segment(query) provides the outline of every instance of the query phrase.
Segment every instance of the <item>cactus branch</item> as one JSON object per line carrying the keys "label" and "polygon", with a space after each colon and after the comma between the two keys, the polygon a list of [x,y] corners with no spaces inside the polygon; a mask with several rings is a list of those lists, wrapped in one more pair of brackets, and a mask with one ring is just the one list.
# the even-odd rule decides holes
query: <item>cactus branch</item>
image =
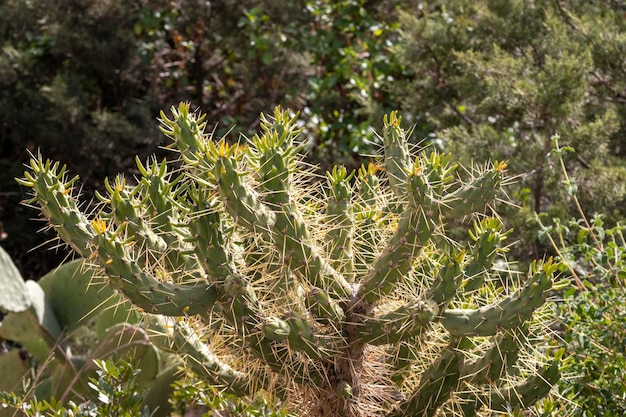
{"label": "cactus branch", "polygon": [[452,336],[458,337],[463,336],[489,336],[494,335],[501,329],[511,329],[519,326],[530,318],[534,311],[545,302],[546,295],[552,286],[553,275],[559,264],[553,264],[550,260],[540,265],[534,264],[531,268],[532,275],[522,287],[511,295],[493,304],[476,309],[449,309],[442,312],[440,321]]}

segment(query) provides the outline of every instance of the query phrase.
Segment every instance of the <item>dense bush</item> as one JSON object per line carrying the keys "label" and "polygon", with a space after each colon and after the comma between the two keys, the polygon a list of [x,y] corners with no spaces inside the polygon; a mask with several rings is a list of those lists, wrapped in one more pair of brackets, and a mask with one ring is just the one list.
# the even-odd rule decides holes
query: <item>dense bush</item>
{"label": "dense bush", "polygon": [[[585,191],[579,197],[590,212],[601,211],[614,218],[621,218],[626,194],[626,166],[623,159],[626,126],[624,93],[626,81],[622,60],[626,46],[624,6],[621,2],[541,1],[508,0],[454,1],[440,0],[421,4],[418,8],[401,16],[402,39],[398,44],[398,52],[407,69],[407,82],[395,84],[395,94],[402,99],[404,108],[412,113],[418,129],[436,145],[477,163],[496,158],[510,160],[511,172],[520,176],[512,197],[526,210],[527,216],[505,215],[508,225],[527,230],[525,222],[533,212],[549,211],[552,217],[568,217],[572,214],[565,195],[559,189],[554,167],[545,157],[551,148],[551,137],[557,133],[577,149],[576,156],[565,161],[569,170]],[[534,230],[517,236],[521,241],[516,250],[536,256],[547,248],[537,246]]]}

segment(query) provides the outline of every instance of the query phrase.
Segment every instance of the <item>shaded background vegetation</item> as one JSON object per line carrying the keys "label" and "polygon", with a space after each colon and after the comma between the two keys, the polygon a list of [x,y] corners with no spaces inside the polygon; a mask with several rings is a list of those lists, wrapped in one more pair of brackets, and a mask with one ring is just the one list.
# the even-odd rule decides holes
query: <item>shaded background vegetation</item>
{"label": "shaded background vegetation", "polygon": [[162,139],[155,122],[159,111],[181,101],[190,101],[208,115],[220,136],[233,127],[244,135],[256,127],[259,113],[280,104],[303,113],[313,160],[323,163],[340,160],[356,167],[358,155],[371,149],[368,144],[376,138],[370,130],[370,101],[385,109],[398,106],[382,86],[402,71],[389,47],[397,40],[395,1],[373,3],[355,0],[336,2],[321,2],[153,0],[124,1],[46,0],[6,0],[0,7],[0,146],[2,150],[0,181],[0,218],[8,237],[3,243],[27,278],[40,276],[62,258],[64,253],[26,252],[51,236],[35,233],[37,225],[29,220],[30,211],[18,205],[23,196],[12,178],[21,174],[28,152],[41,152],[47,157],[63,161],[81,176],[87,199],[104,177],[120,172],[133,173],[133,155],[161,154]]}
{"label": "shaded background vegetation", "polygon": [[[135,156],[166,155],[156,121],[159,110],[187,100],[207,114],[217,134],[247,135],[257,127],[259,112],[268,111],[278,104],[300,112],[311,161],[324,167],[340,162],[354,169],[371,154],[378,140],[369,126],[378,127],[384,112],[398,108],[406,123],[415,126],[414,142],[450,151],[467,164],[481,164],[490,159],[509,160],[510,172],[518,181],[507,190],[515,205],[500,208],[507,228],[515,227],[515,255],[527,260],[555,253],[547,242],[538,238],[542,231],[531,215],[537,211],[548,227],[582,224],[572,197],[576,193],[587,213],[601,213],[608,228],[623,220],[626,191],[626,2],[618,1],[539,0],[419,1],[232,0],[4,0],[0,5],[0,214],[2,246],[8,250],[26,278],[38,277],[59,264],[67,254],[64,250],[34,249],[53,237],[37,231],[40,224],[31,220],[32,211],[18,203],[25,197],[15,182],[31,152],[64,161],[81,179],[87,204],[104,177],[123,172],[132,177]],[[595,292],[577,299],[563,311],[569,321],[592,317],[607,306],[606,299],[623,300],[623,294]],[[554,160],[547,157],[555,134],[577,151],[563,156],[568,171],[577,181],[566,186]],[[580,267],[592,258],[589,245],[568,258]],[[574,337],[577,328],[570,326],[566,338],[582,356],[586,341]],[[610,282],[607,275],[593,277],[593,267],[587,277],[596,285]],[[579,249],[577,236],[565,237],[563,242]],[[612,347],[618,338],[601,333]],[[585,333],[598,332],[589,321]],[[598,369],[587,368],[591,381]],[[580,310],[584,304],[598,307]]]}

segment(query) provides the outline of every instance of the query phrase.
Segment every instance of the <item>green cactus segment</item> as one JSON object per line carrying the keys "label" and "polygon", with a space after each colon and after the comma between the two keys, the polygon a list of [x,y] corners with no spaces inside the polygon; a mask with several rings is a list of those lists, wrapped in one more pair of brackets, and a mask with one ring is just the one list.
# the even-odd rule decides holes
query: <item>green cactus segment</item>
{"label": "green cactus segment", "polygon": [[108,217],[112,220],[119,226],[125,224],[129,235],[134,236],[135,240],[140,247],[144,247],[153,252],[162,254],[167,252],[167,244],[163,238],[155,233],[149,224],[143,217],[145,214],[141,208],[141,201],[138,197],[139,187],[132,188],[126,184],[126,180],[121,176],[117,176],[113,185],[105,178],[104,184],[109,196],[106,196],[96,193],[100,201],[101,201],[111,208],[111,212]]}
{"label": "green cactus segment", "polygon": [[39,284],[33,281],[26,281],[27,292],[32,306],[28,310],[18,313],[10,313],[4,318],[0,324],[0,338],[19,342],[38,360],[43,361],[47,358],[52,348],[57,345],[57,341],[60,337],[62,332],[51,306],[46,302],[44,293]]}
{"label": "green cactus segment", "polygon": [[224,281],[224,288],[227,298],[223,302],[230,307],[224,313],[229,321],[237,326],[242,339],[256,350],[255,354],[266,359],[264,350],[271,341],[287,340],[292,349],[304,352],[312,359],[321,359],[327,357],[336,351],[335,345],[338,338],[331,335],[321,335],[316,333],[311,325],[300,313],[293,312],[284,320],[273,317],[266,317],[260,306],[251,286],[243,276],[238,274],[232,274]]}
{"label": "green cactus segment", "polygon": [[506,374],[515,363],[520,353],[520,346],[524,344],[527,331],[527,326],[523,326],[504,332],[496,337],[490,348],[478,359],[472,363],[465,363],[462,369],[462,379],[468,383],[477,384],[488,384],[496,382]]}
{"label": "green cactus segment", "polygon": [[263,318],[263,314],[254,290],[245,276],[234,273],[226,277],[220,289],[221,301],[229,306],[224,312],[228,321],[239,326],[238,330],[239,334],[245,337],[251,337],[257,333],[256,328],[261,325]]}
{"label": "green cactus segment", "polygon": [[291,332],[291,329],[289,325],[286,321],[279,319],[275,317],[269,317],[266,321],[263,326],[263,330],[266,337],[271,340],[276,341],[282,341],[287,340]]}
{"label": "green cactus segment", "polygon": [[[265,355],[262,344],[268,344],[264,337],[272,341],[288,340],[291,347],[297,350],[303,350],[313,357],[320,357],[320,352],[315,344],[320,342],[308,323],[299,317],[296,326],[291,325],[286,321],[273,317],[266,317],[252,287],[244,276],[236,273],[232,263],[223,246],[223,235],[220,231],[220,223],[219,214],[210,209],[201,217],[196,217],[190,224],[190,228],[198,240],[197,251],[198,257],[208,273],[212,273],[215,279],[222,279],[217,285],[220,303],[224,305],[223,312],[230,323],[237,329],[244,340],[253,346],[257,355],[261,357]],[[211,205],[211,200],[200,201],[201,194],[190,193],[196,204],[196,209],[203,210],[200,204]],[[258,328],[262,329],[262,335],[258,333]]]}
{"label": "green cactus segment", "polygon": [[441,352],[440,356],[429,368],[425,370],[422,376],[418,387],[407,400],[400,404],[398,408],[388,415],[388,417],[407,417],[411,416],[420,417],[430,417],[435,416],[440,406],[449,399],[451,394],[458,385],[462,363],[461,355],[451,347],[447,347]]}
{"label": "green cactus segment", "polygon": [[379,197],[381,196],[380,181],[376,174],[376,173],[383,168],[370,162],[367,166],[363,165],[359,168],[357,176],[358,182],[358,192],[359,202],[363,205],[369,207],[374,207],[377,205]]}
{"label": "green cactus segment", "polygon": [[215,164],[214,174],[219,180],[219,192],[226,204],[226,208],[231,216],[244,227],[268,234],[277,246],[284,260],[293,272],[303,274],[310,282],[312,286],[332,290],[341,297],[347,297],[351,292],[351,285],[322,258],[315,248],[307,242],[308,234],[304,225],[298,215],[291,211],[287,212],[279,210],[275,212],[259,201],[257,194],[247,185],[242,182],[240,173],[235,168],[236,161],[225,155],[218,155]]}
{"label": "green cactus segment", "polygon": [[12,392],[16,392],[22,387],[21,382],[22,378],[29,370],[31,365],[26,351],[19,349],[14,349],[10,351],[0,354],[0,375],[3,375],[0,379],[0,391]]}
{"label": "green cactus segment", "polygon": [[196,187],[191,187],[188,191],[188,195],[192,203],[192,205],[189,215],[189,221],[188,226],[192,237],[198,242],[194,246],[196,256],[207,275],[209,280],[216,280],[223,279],[232,273],[233,269],[232,262],[229,255],[224,248],[226,244],[224,237],[225,233],[221,220],[219,210],[219,203],[214,195],[209,195],[201,189]]}
{"label": "green cactus segment", "polygon": [[453,191],[445,195],[441,201],[441,210],[445,217],[452,218],[459,218],[472,213],[483,211],[486,205],[495,199],[507,165],[506,163],[495,161],[493,169],[484,171],[481,175],[462,185]]}
{"label": "green cactus segment", "polygon": [[455,251],[453,249],[452,253],[444,255],[444,265],[437,271],[429,292],[431,299],[438,304],[439,308],[443,310],[449,302],[453,300],[461,284],[463,277],[463,267],[465,256],[465,250]]}
{"label": "green cactus segment", "polygon": [[273,122],[262,117],[262,129],[266,132],[261,136],[254,136],[251,160],[259,172],[259,183],[263,193],[263,199],[274,213],[276,218],[272,231],[272,238],[283,257],[283,261],[290,270],[301,275],[313,286],[331,290],[341,297],[347,297],[351,292],[351,287],[342,275],[337,272],[328,262],[321,257],[311,238],[301,213],[291,196],[291,183],[293,175],[297,168],[296,159],[299,148],[294,146],[293,142],[299,131],[294,128],[295,118],[290,118],[287,112],[282,112],[277,107]]}
{"label": "green cactus segment", "polygon": [[72,196],[72,187],[78,178],[77,176],[68,181],[66,179],[66,166],[59,168],[59,162],[53,163],[48,160],[44,163],[40,156],[36,159],[31,157],[30,164],[32,173],[28,171],[24,172],[25,179],[17,179],[19,184],[32,188],[34,192],[34,197],[25,203],[30,204],[37,204],[42,214],[49,222],[64,242],[70,245],[80,254],[86,258],[90,256],[94,249],[91,244],[95,233],[88,219],[78,208],[77,200]]}
{"label": "green cactus segment", "polygon": [[354,281],[354,255],[353,251],[354,221],[354,216],[352,204],[352,192],[349,182],[354,175],[353,171],[349,176],[345,167],[341,166],[335,166],[331,172],[327,173],[327,180],[329,187],[329,196],[326,209],[326,215],[328,219],[330,229],[326,235],[326,239],[327,243],[330,247],[330,257],[332,266],[343,274],[348,281]]}
{"label": "green cactus segment", "polygon": [[440,322],[452,336],[458,337],[463,336],[489,336],[494,335],[501,329],[511,329],[519,326],[531,317],[536,308],[540,307],[545,301],[547,291],[551,289],[553,275],[558,266],[550,260],[540,265],[534,263],[531,267],[532,275],[522,287],[509,296],[493,304],[476,309],[447,309],[441,315]]}
{"label": "green cactus segment", "polygon": [[388,294],[393,289],[396,282],[405,277],[410,270],[414,259],[430,239],[436,228],[434,221],[435,216],[434,209],[439,194],[443,192],[446,183],[452,179],[452,172],[457,168],[449,164],[449,156],[433,153],[428,158],[415,160],[414,164],[405,171],[405,188],[409,203],[407,208],[399,219],[397,229],[381,255],[374,264],[373,273],[368,276],[359,291],[360,295],[365,297],[368,302],[375,302],[383,295]]}
{"label": "green cactus segment", "polygon": [[259,199],[258,193],[251,188],[250,185],[242,181],[243,173],[237,170],[237,162],[232,156],[231,150],[235,148],[227,146],[223,141],[217,151],[213,172],[217,180],[219,193],[225,203],[225,208],[237,223],[251,230],[264,234],[269,233],[276,221],[276,217],[272,210],[262,203]]}
{"label": "green cactus segment", "polygon": [[[62,329],[67,332],[71,332],[88,323],[105,310],[114,309],[122,301],[119,296],[100,279],[99,283],[95,269],[86,264],[82,258],[67,263],[53,270],[38,281],[44,292],[46,301],[51,307]],[[124,312],[125,317],[130,318],[131,313]]]}
{"label": "green cactus segment", "polygon": [[391,292],[398,280],[403,279],[411,269],[414,258],[420,253],[424,243],[430,238],[434,229],[432,223],[423,213],[408,209],[402,215],[398,222],[397,230],[375,263],[359,289],[359,296],[364,298],[370,303],[376,302],[381,297]]}
{"label": "green cactus segment", "polygon": [[253,136],[250,159],[259,174],[259,182],[262,189],[269,191],[264,197],[266,203],[280,207],[291,202],[290,190],[292,179],[292,175],[297,169],[297,156],[302,147],[294,146],[294,140],[302,130],[295,128],[296,117],[289,117],[288,111],[282,112],[278,106],[274,113],[274,118],[270,120],[265,115],[261,115],[261,128],[264,134]]}
{"label": "green cactus segment", "polygon": [[472,291],[483,285],[486,272],[490,270],[495,260],[498,253],[502,251],[500,245],[506,238],[507,233],[502,233],[502,224],[500,220],[496,218],[486,218],[474,223],[474,231],[468,231],[469,235],[473,242],[470,252],[471,261],[464,270],[464,274],[466,278],[462,286],[465,291]]}
{"label": "green cactus segment", "polygon": [[160,113],[161,131],[167,136],[171,138],[176,142],[169,146],[179,151],[185,163],[190,166],[195,167],[202,164],[205,160],[203,156],[208,150],[208,142],[205,137],[204,130],[206,126],[205,118],[204,114],[199,116],[195,113],[190,113],[190,107],[189,103],[180,103],[179,107],[172,106],[171,110],[173,118],[169,119],[162,110]]}
{"label": "green cactus segment", "polygon": [[505,412],[509,409],[519,407],[525,409],[531,406],[538,400],[546,396],[554,385],[557,383],[560,378],[559,365],[557,361],[538,370],[537,374],[529,376],[523,384],[498,392],[491,393],[490,400],[486,402],[492,410],[501,412]]}
{"label": "green cactus segment", "polygon": [[178,183],[184,178],[180,176],[170,181],[166,161],[144,165],[137,158],[137,165],[142,175],[140,187],[143,198],[142,203],[148,213],[159,213],[149,217],[154,228],[166,243],[167,250],[158,254],[164,256],[166,261],[166,269],[170,272],[171,278],[175,283],[182,280],[187,282],[200,279],[196,274],[200,269],[197,261],[193,256],[193,245],[189,242],[190,238],[188,229],[182,225],[181,217],[187,209],[177,201],[177,195],[185,187],[177,187]]}
{"label": "green cactus segment", "polygon": [[317,321],[323,324],[329,324],[336,325],[345,321],[345,313],[337,303],[336,301],[329,297],[327,293],[318,288],[314,288],[310,290],[305,299],[306,308],[313,314]]}
{"label": "green cactus segment", "polygon": [[313,359],[318,361],[331,358],[337,355],[343,346],[343,339],[338,331],[330,331],[326,334],[318,333],[301,312],[293,312],[284,319],[291,329],[288,340],[291,348],[305,352],[309,358]]}
{"label": "green cactus segment", "polygon": [[31,301],[29,297],[26,285],[20,273],[10,257],[2,247],[0,247],[0,287],[3,291],[0,291],[0,311],[6,313],[10,312],[19,313],[27,310],[31,305]]}
{"label": "green cactus segment", "polygon": [[112,287],[122,293],[137,306],[149,313],[171,316],[179,316],[199,314],[208,311],[213,308],[218,299],[217,291],[214,285],[203,284],[185,285],[178,285],[158,280],[143,271],[129,255],[127,247],[115,237],[115,233],[106,230],[106,225],[95,220],[99,234],[95,237],[95,242],[98,248],[97,259],[100,265],[105,269]]}
{"label": "green cactus segment", "polygon": [[462,405],[463,415],[466,417],[474,417],[484,407],[494,411],[503,413],[518,409],[526,409],[532,406],[540,399],[547,395],[560,378],[559,365],[556,361],[541,368],[534,374],[527,377],[525,381],[518,385],[495,391],[487,395],[474,396],[462,395],[462,400],[466,403]]}
{"label": "green cactus segment", "polygon": [[408,194],[409,204],[415,209],[421,209],[429,212],[433,210],[435,205],[437,205],[448,184],[454,179],[453,174],[457,167],[456,165],[450,165],[450,155],[433,152],[427,156],[423,155],[415,159],[412,165],[409,166],[409,170],[406,179],[409,191]]}
{"label": "green cactus segment", "polygon": [[[310,325],[302,318],[295,317],[293,322],[286,321],[273,317],[266,317],[252,287],[244,276],[234,272],[234,268],[223,248],[223,236],[219,231],[219,215],[216,213],[203,216],[202,220],[199,218],[191,222],[191,229],[198,240],[198,256],[205,268],[210,272],[218,274],[214,278],[223,280],[217,286],[219,301],[224,306],[222,310],[227,321],[236,328],[243,340],[252,347],[256,355],[267,360],[274,356],[268,353],[269,342],[287,340],[293,349],[306,351],[311,356],[317,358],[321,357],[319,348],[320,340],[313,332]],[[205,200],[205,204],[211,204],[210,200]],[[196,204],[200,203],[196,198]]]}
{"label": "green cactus segment", "polygon": [[385,115],[383,121],[384,125],[383,130],[384,158],[384,162],[390,186],[394,194],[398,197],[404,197],[407,191],[405,185],[408,174],[410,172],[411,160],[411,156],[406,138],[408,134],[400,127],[401,117],[397,116],[397,112],[393,111],[389,116]]}
{"label": "green cactus segment", "polygon": [[422,331],[409,340],[402,340],[396,344],[392,344],[388,350],[388,358],[387,362],[391,365],[392,369],[390,377],[396,386],[401,386],[406,378],[410,375],[412,365],[416,363],[420,360],[419,343],[419,339],[423,337],[426,332]]}
{"label": "green cactus segment", "polygon": [[240,396],[245,396],[251,393],[252,383],[249,377],[246,373],[236,371],[227,364],[221,361],[187,324],[180,321],[174,325],[174,340],[176,348],[181,354],[187,356],[185,361],[197,375],[207,379],[209,383],[234,394]]}
{"label": "green cactus segment", "polygon": [[391,312],[372,318],[366,318],[358,329],[359,336],[363,341],[372,345],[391,344],[397,343],[401,340],[406,340],[413,337],[422,331],[423,327],[427,325],[435,319],[438,313],[438,308],[436,303],[430,300],[426,300],[403,305]]}
{"label": "green cactus segment", "polygon": [[381,234],[382,226],[385,222],[382,207],[384,206],[383,199],[383,194],[380,185],[380,181],[376,174],[382,168],[377,165],[370,163],[367,167],[361,166],[358,172],[357,181],[357,194],[353,208],[354,218],[353,222],[354,234],[353,242],[354,256],[354,269],[360,274],[367,270],[375,261],[377,252],[373,248],[378,248],[382,239]]}
{"label": "green cactus segment", "polygon": [[[55,228],[64,241],[71,244],[83,257],[90,258],[94,254],[109,276],[112,286],[126,295],[134,304],[148,312],[179,316],[187,314],[195,314],[210,309],[216,300],[215,288],[206,284],[187,285],[177,285],[167,282],[161,282],[144,272],[130,254],[129,247],[118,240],[113,232],[106,231],[107,225],[102,221],[96,221],[92,224],[78,208],[76,200],[71,194],[71,185],[77,178],[65,183],[65,168],[58,169],[58,164],[32,159],[31,164],[33,175],[29,172],[25,173],[26,180],[22,180],[21,184],[33,187],[35,195],[32,201],[38,201],[43,214]],[[97,233],[94,224],[100,228]],[[121,227],[117,233],[122,233]]]}

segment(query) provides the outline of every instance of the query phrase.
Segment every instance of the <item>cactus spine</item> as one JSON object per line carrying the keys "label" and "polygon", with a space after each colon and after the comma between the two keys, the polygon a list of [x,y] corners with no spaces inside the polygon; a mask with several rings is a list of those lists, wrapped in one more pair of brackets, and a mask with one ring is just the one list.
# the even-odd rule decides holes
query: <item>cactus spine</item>
{"label": "cactus spine", "polygon": [[[533,263],[526,277],[507,276],[505,284],[492,268],[496,258],[503,258],[501,222],[484,214],[497,196],[507,165],[499,161],[463,180],[448,156],[435,152],[413,155],[396,112],[384,118],[384,159],[352,174],[339,165],[320,180],[300,161],[296,118],[278,107],[272,116],[261,116],[261,131],[244,145],[230,146],[225,138],[215,140],[204,132],[204,119],[183,103],[169,117],[161,113],[162,132],[174,141],[170,147],[179,153],[182,167],[173,177],[165,162],[137,163],[142,176],[133,188],[122,178],[106,183],[105,208],[91,218],[80,211],[72,184],[59,164],[34,157],[21,183],[33,189],[32,200],[65,242],[106,272],[108,283],[148,314],[180,317],[171,345],[200,377],[242,397],[261,389],[278,394],[303,415],[346,416],[386,415],[393,416],[484,415],[513,406],[529,407],[546,394],[559,376],[557,364],[548,364],[531,342],[544,336],[543,309],[557,266],[551,260]],[[447,227],[464,219],[475,220],[467,243],[455,243],[445,236]]]}

